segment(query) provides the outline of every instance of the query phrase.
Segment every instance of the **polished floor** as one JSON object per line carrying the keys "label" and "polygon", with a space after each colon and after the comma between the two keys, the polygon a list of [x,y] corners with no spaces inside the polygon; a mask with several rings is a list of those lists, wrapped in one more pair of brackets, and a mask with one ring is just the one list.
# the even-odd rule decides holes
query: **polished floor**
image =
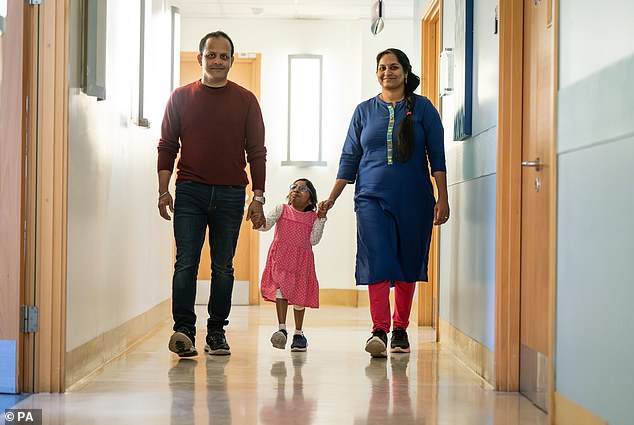
{"label": "polished floor", "polygon": [[[283,351],[272,347],[268,338],[276,328],[275,311],[269,304],[262,307],[235,306],[232,311],[227,336],[233,355],[216,357],[203,354],[204,331],[198,334],[199,357],[180,360],[166,349],[171,330],[169,323],[124,354],[69,390],[66,394],[35,394],[21,401],[13,408],[40,408],[46,425],[127,424],[346,424],[397,424],[478,425],[482,424],[521,425],[547,424],[547,416],[519,394],[495,393],[485,383],[432,340],[432,331],[427,328],[410,328],[411,354],[393,354],[387,359],[371,359],[362,349],[368,334],[369,314],[365,308],[326,307],[307,311],[304,328],[309,344],[307,353],[292,353],[288,347]],[[199,308],[199,330],[204,330],[206,309]],[[289,328],[292,329],[292,311],[289,311]]]}

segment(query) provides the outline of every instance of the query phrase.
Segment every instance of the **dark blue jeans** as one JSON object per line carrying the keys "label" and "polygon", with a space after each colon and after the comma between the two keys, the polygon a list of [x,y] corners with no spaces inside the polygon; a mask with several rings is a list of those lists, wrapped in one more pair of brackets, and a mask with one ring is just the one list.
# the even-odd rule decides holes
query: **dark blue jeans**
{"label": "dark blue jeans", "polygon": [[174,330],[185,330],[194,337],[196,329],[196,317],[194,309],[197,277],[202,247],[208,227],[211,259],[211,288],[208,309],[207,331],[223,329],[228,323],[234,279],[233,259],[235,252],[245,205],[245,188],[238,186],[228,186],[208,185],[195,182],[186,181],[177,184],[174,209],[174,232],[177,250],[172,289],[172,310],[174,322]]}

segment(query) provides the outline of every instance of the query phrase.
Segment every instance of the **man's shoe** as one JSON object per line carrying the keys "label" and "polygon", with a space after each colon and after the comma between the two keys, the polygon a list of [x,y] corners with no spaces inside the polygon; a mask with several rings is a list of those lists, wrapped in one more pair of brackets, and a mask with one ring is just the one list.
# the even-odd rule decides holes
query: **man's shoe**
{"label": "man's shoe", "polygon": [[285,329],[281,329],[273,333],[270,340],[273,346],[274,347],[280,349],[285,349],[285,347],[287,340],[287,332]]}
{"label": "man's shoe", "polygon": [[410,345],[408,340],[408,336],[406,331],[400,328],[397,328],[392,331],[392,336],[390,344],[392,353],[410,353]]}
{"label": "man's shoe", "polygon": [[372,357],[379,358],[383,358],[387,357],[387,341],[388,343],[387,334],[383,330],[379,329],[373,331],[373,335],[367,341],[365,347],[365,351],[371,354]]}
{"label": "man's shoe", "polygon": [[307,340],[305,336],[300,334],[296,334],[294,335],[293,336],[293,341],[291,345],[291,351],[294,352],[305,352],[307,349]]}
{"label": "man's shoe", "polygon": [[168,346],[169,350],[175,353],[180,357],[190,357],[197,356],[198,354],[195,346],[194,337],[188,335],[184,330],[180,330],[175,332],[170,338]]}
{"label": "man's shoe", "polygon": [[213,355],[231,355],[229,344],[228,346],[225,336],[224,330],[216,330],[214,331],[209,331],[206,340],[206,344],[204,349],[206,353]]}

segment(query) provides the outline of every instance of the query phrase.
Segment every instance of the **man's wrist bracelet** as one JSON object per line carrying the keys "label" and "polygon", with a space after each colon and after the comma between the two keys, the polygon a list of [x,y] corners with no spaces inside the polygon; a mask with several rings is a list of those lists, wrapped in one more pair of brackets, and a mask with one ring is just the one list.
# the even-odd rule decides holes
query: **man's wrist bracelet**
{"label": "man's wrist bracelet", "polygon": [[166,195],[169,194],[169,191],[166,191],[166,192],[159,194],[159,199],[160,199]]}

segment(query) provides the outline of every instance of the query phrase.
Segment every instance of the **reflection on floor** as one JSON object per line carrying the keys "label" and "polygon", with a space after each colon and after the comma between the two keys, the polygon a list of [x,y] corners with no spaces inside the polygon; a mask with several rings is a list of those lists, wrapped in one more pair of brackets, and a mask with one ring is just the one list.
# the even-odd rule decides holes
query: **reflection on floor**
{"label": "reflection on floor", "polygon": [[[208,356],[203,353],[206,309],[199,309],[198,357],[180,360],[166,349],[171,330],[170,323],[128,352],[64,394],[36,394],[19,402],[16,408],[41,408],[45,423],[50,425],[121,424],[363,424],[512,425],[547,424],[546,416],[521,395],[492,392],[479,378],[463,366],[448,352],[432,342],[432,331],[427,328],[410,328],[411,354],[392,355],[387,359],[372,359],[362,350],[369,333],[369,315],[365,308],[325,307],[307,312],[304,329],[309,342],[308,352],[291,354],[288,344],[285,351],[271,347],[269,339],[276,326],[274,309],[268,304],[262,307],[233,306],[227,336],[233,354],[229,356]],[[289,314],[289,329],[292,334],[292,314]]]}

